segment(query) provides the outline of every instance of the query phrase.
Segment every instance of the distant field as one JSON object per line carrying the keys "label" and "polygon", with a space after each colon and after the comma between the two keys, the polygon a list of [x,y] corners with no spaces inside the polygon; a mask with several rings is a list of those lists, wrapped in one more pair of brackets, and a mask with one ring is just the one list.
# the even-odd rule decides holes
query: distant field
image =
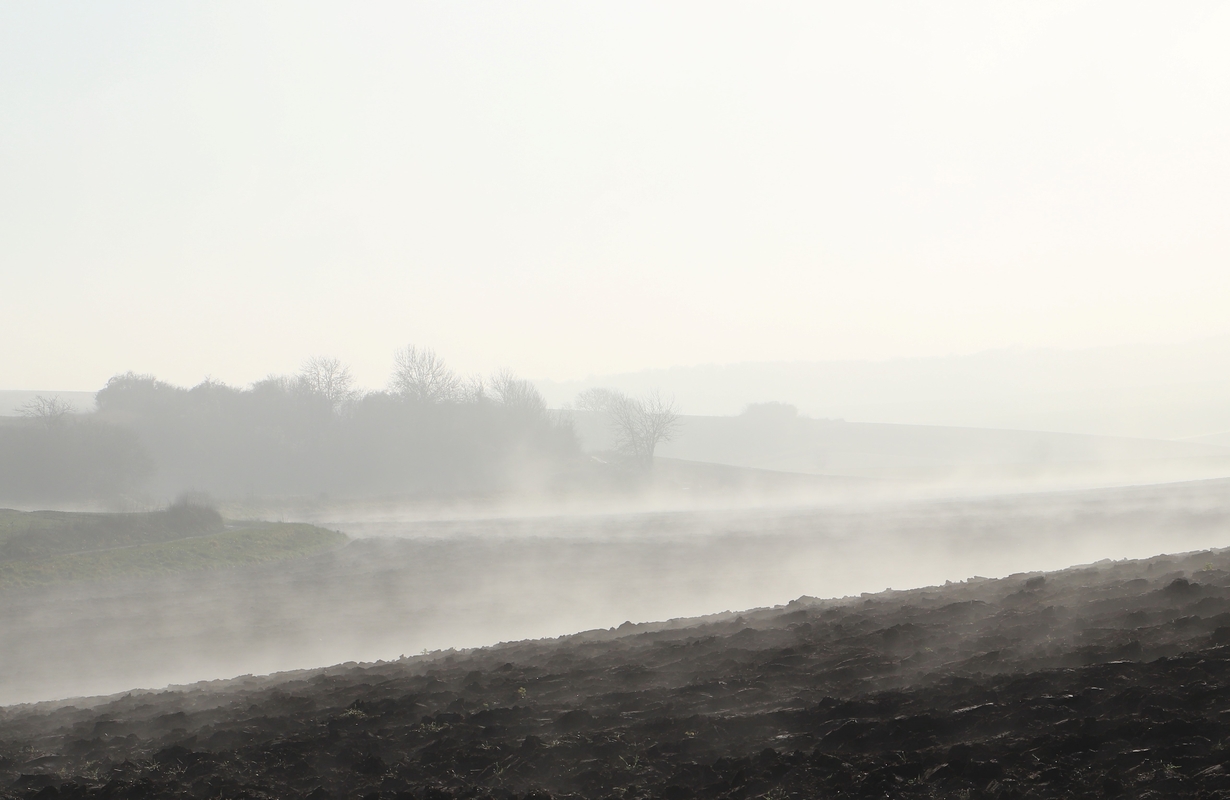
{"label": "distant field", "polygon": [[[893,481],[899,483],[1037,490],[1144,484],[1230,477],[1230,438],[1171,441],[1033,431],[850,422],[802,418],[778,412],[734,417],[684,416],[674,439],[659,446],[658,457],[780,472]],[[576,412],[577,429],[585,446],[594,451],[610,445],[600,437],[610,434],[599,419]]]}
{"label": "distant field", "polygon": [[343,544],[346,535],[305,524],[257,523],[229,530],[214,510],[183,507],[141,514],[79,514],[63,512],[20,512],[0,509],[0,589],[129,576],[154,576],[180,572],[224,568],[298,557]]}
{"label": "distant field", "polygon": [[86,551],[150,544],[219,533],[226,530],[225,522],[216,510],[198,505],[179,504],[163,510],[137,513],[102,513],[47,511],[24,512],[0,508],[0,562],[21,560]]}

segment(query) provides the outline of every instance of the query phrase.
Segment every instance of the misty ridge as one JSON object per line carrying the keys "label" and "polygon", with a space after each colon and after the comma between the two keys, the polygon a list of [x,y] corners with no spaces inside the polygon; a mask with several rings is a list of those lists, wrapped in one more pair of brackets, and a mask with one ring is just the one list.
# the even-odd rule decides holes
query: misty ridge
{"label": "misty ridge", "polygon": [[550,403],[563,403],[593,386],[613,387],[635,395],[657,386],[666,387],[691,415],[736,415],[749,404],[786,399],[809,417],[872,423],[969,427],[1230,443],[1230,337],[1221,336],[1163,344],[1136,344],[1073,349],[1047,348],[1002,348],[959,355],[868,360],[749,362],[684,366],[596,376],[582,380],[536,382]]}
{"label": "misty ridge", "polygon": [[549,409],[540,391],[506,369],[486,377],[460,378],[432,350],[411,346],[398,350],[387,389],[371,391],[357,389],[349,369],[336,358],[310,358],[295,376],[271,376],[243,389],[208,379],[188,389],[132,372],[114,376],[95,396],[95,409],[82,414],[58,397],[37,396],[22,407],[20,417],[0,418],[0,502],[22,505],[43,503],[152,505],[187,491],[227,498],[285,496],[479,496],[502,492],[563,490],[587,481],[632,480],[652,464],[654,445],[670,436],[678,416],[672,403],[654,392],[639,400],[613,390],[587,390],[578,402],[607,421],[615,439],[603,459],[584,458],[571,413]]}
{"label": "misty ridge", "polygon": [[[599,377],[571,384],[533,383],[504,369],[488,376],[461,377],[431,349],[408,347],[397,351],[386,388],[362,391],[343,362],[330,358],[310,358],[295,375],[268,377],[242,389],[209,379],[187,389],[149,375],[117,374],[98,393],[6,393],[13,416],[0,418],[0,502],[17,507],[152,508],[193,490],[211,495],[243,515],[316,513],[318,520],[367,517],[374,500],[388,507],[453,508],[627,508],[627,502],[658,508],[793,502],[843,502],[862,498],[974,491],[1031,491],[1217,478],[1230,471],[1223,404],[1182,382],[1220,362],[1177,362],[1153,375],[1157,386],[1132,386],[1135,363],[1174,357],[1183,347],[1058,353],[988,353],[977,357],[855,365],[734,365],[718,372],[703,368]],[[995,392],[1021,395],[1074,384],[1083,372],[1118,376],[1117,402],[1151,408],[1158,425],[1133,435],[1098,433],[1098,426],[1006,427],[953,406],[947,424],[938,424],[923,412],[940,386],[952,396],[965,392],[989,414],[1010,405]],[[838,409],[855,393],[920,406],[911,416],[877,418],[873,402],[852,421],[804,411],[819,397]],[[1196,353],[1222,352],[1224,341],[1193,344]],[[871,381],[851,377],[860,370],[894,378]],[[734,414],[713,415],[716,400],[735,408]],[[1178,431],[1206,433],[1177,439],[1159,434]],[[1161,393],[1180,405],[1151,406]],[[1052,366],[1025,368],[1027,360]],[[773,378],[794,374],[793,384]]]}

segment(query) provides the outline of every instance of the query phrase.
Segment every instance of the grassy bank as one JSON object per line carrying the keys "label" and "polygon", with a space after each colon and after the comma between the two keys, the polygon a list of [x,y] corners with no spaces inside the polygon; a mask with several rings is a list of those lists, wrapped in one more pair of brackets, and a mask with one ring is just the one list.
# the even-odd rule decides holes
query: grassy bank
{"label": "grassy bank", "polygon": [[[304,556],[343,544],[346,535],[305,524],[277,523],[257,523],[238,529],[201,533],[197,527],[188,535],[148,525],[149,520],[122,519],[144,515],[83,515],[79,518],[58,511],[51,525],[46,512],[17,516],[21,512],[5,512],[0,527],[0,590],[64,582],[169,574],[195,570],[227,568]],[[114,535],[90,536],[88,532],[107,531]],[[23,546],[6,548],[2,545],[19,543]],[[114,536],[118,529],[128,535]]]}
{"label": "grassy bank", "polygon": [[137,513],[104,513],[49,511],[24,512],[0,508],[0,562],[40,558],[79,552],[158,543],[224,532],[227,527],[217,510],[199,505],[180,503],[163,510]]}

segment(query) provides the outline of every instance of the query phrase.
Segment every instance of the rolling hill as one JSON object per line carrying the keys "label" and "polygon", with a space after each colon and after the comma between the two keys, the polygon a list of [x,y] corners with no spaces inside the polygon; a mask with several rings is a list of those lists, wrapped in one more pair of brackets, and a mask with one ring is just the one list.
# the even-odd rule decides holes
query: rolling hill
{"label": "rolling hill", "polygon": [[[1214,444],[1046,432],[817,420],[796,415],[789,407],[770,404],[736,417],[683,416],[675,438],[659,446],[658,454],[666,458],[762,470],[916,483],[942,483],[967,485],[1006,484],[1052,488],[1184,480],[1230,476],[1230,447]],[[573,412],[583,445],[593,452],[614,446],[609,427],[601,416],[586,412]]]}

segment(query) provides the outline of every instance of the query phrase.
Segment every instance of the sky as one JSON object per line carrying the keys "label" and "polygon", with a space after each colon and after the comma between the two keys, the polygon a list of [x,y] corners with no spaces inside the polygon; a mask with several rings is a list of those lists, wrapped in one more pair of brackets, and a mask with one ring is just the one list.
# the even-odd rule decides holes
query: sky
{"label": "sky", "polygon": [[527,377],[558,380],[687,364],[921,357],[1008,347],[1084,348],[1133,342],[1168,342],[1230,333],[1230,6],[1224,3],[634,3],[10,2],[0,10],[0,389],[98,389],[111,375],[133,369],[189,386],[207,377],[242,385],[324,354],[349,362],[362,386],[382,387],[398,346],[430,346],[463,374],[508,367]]}

